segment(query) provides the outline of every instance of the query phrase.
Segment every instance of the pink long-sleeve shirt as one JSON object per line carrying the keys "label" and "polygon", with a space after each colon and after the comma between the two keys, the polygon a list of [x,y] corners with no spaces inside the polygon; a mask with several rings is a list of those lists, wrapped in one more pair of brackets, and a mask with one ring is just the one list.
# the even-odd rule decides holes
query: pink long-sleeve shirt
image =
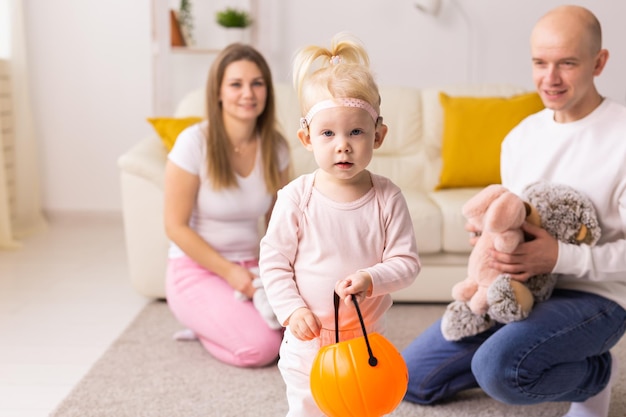
{"label": "pink long-sleeve shirt", "polygon": [[[421,268],[412,223],[405,199],[400,189],[387,178],[370,173],[373,186],[364,196],[355,201],[344,203],[333,201],[317,191],[313,185],[315,172],[297,178],[280,191],[267,231],[260,244],[260,273],[269,300],[280,322],[284,323],[297,308],[307,307],[321,320],[323,329],[334,329],[333,293],[336,282],[359,270],[367,271],[373,278],[373,293],[360,305],[366,326],[380,329],[379,321],[392,303],[390,293],[408,286],[413,282]],[[354,308],[345,308],[342,302],[339,325],[341,330],[358,330],[360,325]]]}

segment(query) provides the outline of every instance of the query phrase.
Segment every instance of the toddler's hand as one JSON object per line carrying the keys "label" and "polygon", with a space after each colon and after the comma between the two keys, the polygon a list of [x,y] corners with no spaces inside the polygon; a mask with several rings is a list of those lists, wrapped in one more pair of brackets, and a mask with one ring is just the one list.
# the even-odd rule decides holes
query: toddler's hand
{"label": "toddler's hand", "polygon": [[351,303],[353,296],[357,297],[357,302],[362,302],[372,291],[372,278],[368,273],[361,271],[350,275],[344,279],[336,283],[335,287],[335,291],[344,302],[348,305]]}
{"label": "toddler's hand", "polygon": [[320,335],[321,325],[319,318],[312,313],[308,308],[300,308],[293,313],[289,319],[289,328],[291,332],[297,339],[305,341],[314,339]]}

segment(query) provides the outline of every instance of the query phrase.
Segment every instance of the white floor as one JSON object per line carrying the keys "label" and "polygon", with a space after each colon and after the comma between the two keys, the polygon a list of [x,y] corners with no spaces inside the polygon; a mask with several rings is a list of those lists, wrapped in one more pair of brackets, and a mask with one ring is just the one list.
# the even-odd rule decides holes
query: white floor
{"label": "white floor", "polygon": [[49,415],[148,301],[133,290],[129,283],[121,216],[58,215],[51,218],[47,232],[23,240],[23,248],[15,251],[0,251],[0,417],[43,417]]}

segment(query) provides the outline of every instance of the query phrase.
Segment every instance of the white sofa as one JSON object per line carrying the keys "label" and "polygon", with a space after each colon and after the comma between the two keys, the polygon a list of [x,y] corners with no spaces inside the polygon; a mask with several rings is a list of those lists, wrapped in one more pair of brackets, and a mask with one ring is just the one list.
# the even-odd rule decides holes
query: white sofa
{"label": "white sofa", "polygon": [[[451,285],[465,278],[467,257],[470,249],[461,211],[462,204],[479,189],[473,188],[435,190],[441,167],[441,146],[443,114],[438,95],[441,90],[451,95],[476,96],[507,96],[524,92],[523,88],[507,85],[458,85],[438,88],[381,87],[382,104],[381,113],[390,129],[383,146],[377,150],[369,169],[390,178],[403,189],[411,213],[423,268],[413,285],[392,295],[394,300],[409,302],[449,302]],[[165,298],[164,279],[168,243],[163,226],[163,181],[166,150],[156,134],[140,141],[119,158],[124,223],[130,279],[133,286],[139,293],[151,298]],[[277,84],[276,89],[277,113],[282,127],[291,145],[294,176],[312,171],[316,166],[310,153],[303,148],[295,134],[298,128],[300,115],[296,97],[291,85]],[[204,116],[204,89],[190,92],[180,103],[174,116]]]}

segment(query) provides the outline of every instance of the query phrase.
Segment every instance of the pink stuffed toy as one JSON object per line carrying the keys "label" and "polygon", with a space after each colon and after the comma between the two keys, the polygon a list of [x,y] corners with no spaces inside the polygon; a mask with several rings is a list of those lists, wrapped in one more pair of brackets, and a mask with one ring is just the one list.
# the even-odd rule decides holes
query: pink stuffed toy
{"label": "pink stuffed toy", "polygon": [[521,228],[523,221],[542,227],[556,239],[568,244],[596,244],[600,237],[601,230],[593,204],[588,198],[567,185],[539,181],[526,187],[519,198],[500,185],[488,186],[467,202],[462,211],[473,228],[482,232],[469,258],[467,278],[453,287],[452,295],[455,301],[448,305],[443,317],[441,327],[444,338],[454,341],[477,334],[492,327],[496,322],[505,323],[526,319],[535,303],[544,301],[550,297],[557,280],[556,274],[541,274],[532,276],[524,282],[518,281],[508,274],[500,274],[489,267],[489,249],[494,248],[502,252],[512,252],[524,238]]}
{"label": "pink stuffed toy", "polygon": [[[489,307],[487,296],[489,288],[502,274],[489,267],[489,251],[493,248],[501,252],[510,253],[525,239],[521,227],[528,215],[529,207],[521,198],[500,185],[490,185],[479,192],[463,206],[463,214],[474,229],[480,231],[480,235],[469,257],[467,278],[455,285],[452,290],[453,301],[447,308],[442,320],[442,333],[447,340],[457,340],[468,335],[479,333],[489,328],[494,324],[488,313]],[[533,294],[521,283],[510,280],[518,304],[520,319],[533,307]]]}

